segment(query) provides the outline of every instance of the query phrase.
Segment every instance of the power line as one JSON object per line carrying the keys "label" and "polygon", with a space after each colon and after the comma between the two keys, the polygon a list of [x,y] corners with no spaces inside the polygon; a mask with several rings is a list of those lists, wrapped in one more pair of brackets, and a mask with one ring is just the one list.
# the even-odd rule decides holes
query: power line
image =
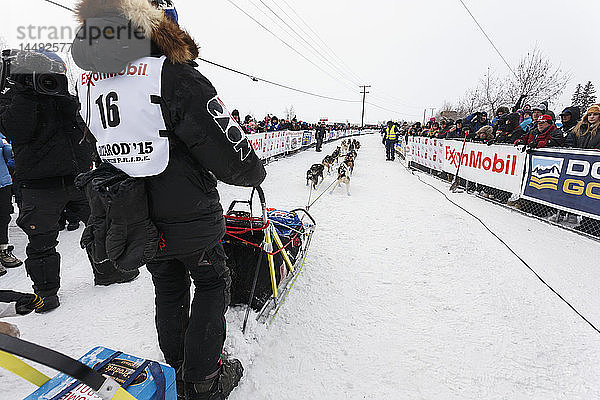
{"label": "power line", "polygon": [[[351,103],[359,103],[362,101],[356,100],[343,99],[324,95],[292,87],[288,85],[282,84],[269,80],[257,77],[247,73],[225,66],[203,58],[199,57],[198,60],[229,71],[249,78],[256,82],[261,81],[276,86],[311,96],[325,99],[335,101]],[[399,113],[398,111],[389,109],[370,102],[365,102],[365,103],[386,111],[401,115],[413,116],[412,115]],[[272,34],[277,37],[276,35],[230,0],[227,0],[233,5],[260,25]],[[42,0],[72,12],[76,12],[74,10],[50,0]],[[321,70],[323,70],[311,61],[306,59]],[[292,47],[284,41],[283,41],[288,47]],[[301,53],[297,53],[305,58]],[[332,77],[333,79],[338,80]]]}
{"label": "power line", "polygon": [[75,13],[75,10],[61,4],[50,0],[42,0],[57,6],[72,12]]}
{"label": "power line", "polygon": [[[251,4],[275,25],[279,28],[294,41],[303,46],[314,56],[315,55],[314,51],[309,48],[290,33],[288,31],[281,23],[270,14],[268,13],[262,8],[253,0],[248,0]],[[331,75],[328,75],[342,85],[346,86],[350,91],[355,91],[355,88],[350,86],[346,81],[343,81]],[[326,64],[326,66],[332,69],[329,65]],[[317,57],[318,60],[318,54]]]}
{"label": "power line", "polygon": [[274,33],[251,15],[244,10],[231,0],[226,0],[231,4],[264,29],[280,41],[286,46],[306,60],[333,79],[339,82],[340,81],[322,68],[293,47]]}
{"label": "power line", "polygon": [[[360,100],[353,100],[337,98],[329,96],[319,94],[299,89],[255,76],[229,67],[219,64],[209,60],[199,57],[198,60],[199,60],[218,67],[240,75],[245,76],[251,79],[256,82],[261,81],[273,85],[308,95],[325,99],[336,101],[352,103],[360,103]],[[365,101],[365,103],[385,111],[391,112],[395,114],[416,117],[412,114],[405,114],[392,109],[386,108],[374,103]]]}
{"label": "power line", "polygon": [[317,55],[321,57],[330,67],[338,72],[342,78],[346,79],[351,82],[355,85],[358,86],[357,82],[355,82],[347,77],[342,70],[341,70],[332,62],[326,57],[300,34],[289,24],[263,0],[259,0],[267,9],[281,21],[293,32],[314,51]]}
{"label": "power line", "polygon": [[[280,6],[276,0],[270,0],[277,8],[283,12],[288,19],[294,23],[303,34],[317,46],[327,55],[328,51],[327,49],[311,36],[311,34],[306,31],[296,19],[289,15],[287,11],[281,6]],[[351,78],[350,80],[355,80],[355,82],[362,82],[362,79],[352,71],[346,66],[344,65],[343,60],[341,60],[334,54],[333,55],[332,62],[341,67],[340,70],[341,71],[345,70],[344,75]],[[333,53],[331,49],[328,53]],[[335,58],[338,58],[336,62]]]}
{"label": "power line", "polygon": [[229,71],[245,76],[251,79],[256,82],[261,81],[273,85],[294,91],[309,95],[316,97],[337,101],[343,102],[356,103],[361,102],[358,100],[353,100],[343,99],[322,95],[307,91],[299,89],[286,85],[275,82],[265,79],[254,76],[244,72],[239,71],[235,69],[219,64],[200,57],[197,59],[207,63]]}
{"label": "power line", "polygon": [[[370,102],[366,102],[366,104],[368,104],[379,109],[386,111],[391,112],[395,114],[400,115],[412,117],[414,117],[417,115],[402,113],[396,110],[394,110],[380,106],[380,105]],[[419,118],[421,117],[419,116],[418,116]]]}
{"label": "power line", "polygon": [[399,100],[396,100],[396,98],[390,96],[384,95],[376,96],[378,95],[372,95],[373,98],[378,99],[387,103],[390,103],[398,105],[402,107],[414,109],[418,109],[419,110],[423,108],[419,106],[410,105]]}
{"label": "power line", "polygon": [[466,5],[463,0],[458,0],[464,7],[484,35],[490,43],[494,49],[506,65],[508,68],[513,74],[518,81],[519,79],[517,75],[505,58],[493,42],[481,25],[474,16]]}
{"label": "power line", "polygon": [[[290,86],[254,76],[250,74],[225,66],[203,58],[199,57],[198,60],[199,60],[218,67],[240,75],[245,76],[251,79],[256,82],[260,81],[283,88],[287,89],[312,96],[330,100],[343,102],[354,103],[360,103],[360,100],[353,100],[337,98],[329,96],[319,94],[295,88]],[[416,115],[410,114],[405,114],[392,109],[386,108],[374,103],[365,101],[365,103],[385,111],[391,112],[396,114],[414,117]]]}
{"label": "power line", "polygon": [[286,0],[282,0],[303,23],[315,36],[331,53],[335,57],[342,63],[351,74],[355,76],[358,81],[363,81],[360,77],[350,69],[348,65],[342,60],[320,36],[304,19]]}

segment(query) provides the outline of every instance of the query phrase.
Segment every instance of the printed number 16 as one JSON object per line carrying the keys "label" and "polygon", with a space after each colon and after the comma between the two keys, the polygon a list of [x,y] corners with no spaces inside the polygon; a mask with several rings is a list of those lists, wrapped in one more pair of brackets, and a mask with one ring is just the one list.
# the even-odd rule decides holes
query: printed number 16
{"label": "printed number 16", "polygon": [[[104,129],[107,129],[107,125],[112,128],[116,127],[121,123],[120,118],[119,109],[116,103],[118,100],[118,96],[116,92],[111,92],[106,95],[106,101],[103,100],[103,95],[99,96],[95,103],[97,104],[99,109],[102,125]],[[105,109],[104,103],[107,105]],[[108,114],[104,111],[107,110]]]}

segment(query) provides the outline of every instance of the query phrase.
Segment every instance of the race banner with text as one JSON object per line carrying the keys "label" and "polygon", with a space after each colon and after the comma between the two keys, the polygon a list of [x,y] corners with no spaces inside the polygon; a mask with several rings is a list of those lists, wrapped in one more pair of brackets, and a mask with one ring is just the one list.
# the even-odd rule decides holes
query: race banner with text
{"label": "race banner with text", "polygon": [[590,150],[542,149],[533,152],[527,156],[527,170],[523,179],[522,197],[540,203],[595,219],[600,219],[600,151]]}
{"label": "race banner with text", "polygon": [[255,152],[260,159],[264,159],[264,145],[265,141],[266,133],[257,133],[253,134],[248,134],[247,137],[253,148]]}
{"label": "race banner with text", "polygon": [[289,131],[291,132],[287,132],[286,145],[286,151],[295,151],[301,149],[302,147],[303,132],[301,131]]}
{"label": "race banner with text", "polygon": [[[252,146],[259,158],[264,159],[283,154],[287,152],[295,151],[315,143],[315,131],[278,131],[276,132],[270,132],[251,134],[246,135]],[[344,131],[331,131],[329,134],[329,140],[331,140],[351,135],[361,134],[359,130],[346,130]]]}
{"label": "race banner with text", "polygon": [[456,140],[443,140],[444,158],[443,171],[456,175],[459,164],[462,160],[459,174],[461,178],[516,194],[520,192],[526,155],[513,146],[497,145],[488,146],[484,144],[467,142],[461,156],[463,142]]}
{"label": "race banner with text", "polygon": [[444,159],[443,154],[443,141],[444,140],[424,137],[418,137],[410,136],[407,150],[413,162],[438,171],[442,171]]}

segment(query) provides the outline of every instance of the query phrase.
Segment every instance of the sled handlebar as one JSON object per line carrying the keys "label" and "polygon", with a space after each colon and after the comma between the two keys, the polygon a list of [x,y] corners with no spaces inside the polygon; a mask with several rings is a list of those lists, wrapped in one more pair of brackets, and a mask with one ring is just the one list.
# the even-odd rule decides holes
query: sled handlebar
{"label": "sled handlebar", "polygon": [[266,201],[263,189],[259,186],[253,188],[250,200],[250,207],[252,210],[252,203],[255,191],[258,194],[262,212],[263,221],[266,225],[267,221]]}
{"label": "sled handlebar", "polygon": [[253,201],[255,193],[259,194],[258,195],[261,207],[263,223],[266,224],[267,220],[266,201],[263,189],[259,186],[253,188],[249,200],[236,200],[232,201],[226,214],[231,214],[234,210],[235,206],[238,204],[245,204],[249,206],[250,215],[252,215],[252,211]]}

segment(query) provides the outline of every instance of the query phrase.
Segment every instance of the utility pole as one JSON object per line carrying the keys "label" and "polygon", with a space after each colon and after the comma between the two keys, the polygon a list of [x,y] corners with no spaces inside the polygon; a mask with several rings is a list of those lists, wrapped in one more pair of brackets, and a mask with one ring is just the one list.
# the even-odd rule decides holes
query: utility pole
{"label": "utility pole", "polygon": [[364,122],[365,108],[366,94],[370,93],[371,92],[367,92],[366,89],[372,87],[368,85],[363,85],[365,86],[360,86],[363,90],[362,92],[363,96],[362,109],[361,128],[362,131],[364,128]]}

